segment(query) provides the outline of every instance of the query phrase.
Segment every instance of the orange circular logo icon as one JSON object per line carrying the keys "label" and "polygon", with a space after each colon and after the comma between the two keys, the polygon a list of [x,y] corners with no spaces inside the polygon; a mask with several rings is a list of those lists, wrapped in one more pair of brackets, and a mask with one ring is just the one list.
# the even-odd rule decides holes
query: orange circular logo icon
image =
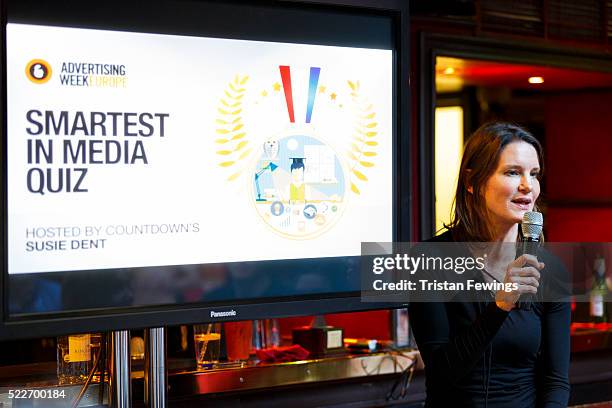
{"label": "orange circular logo icon", "polygon": [[30,81],[37,84],[41,84],[46,83],[50,79],[52,74],[52,70],[50,64],[44,60],[38,59],[34,59],[27,64],[25,71],[26,75]]}

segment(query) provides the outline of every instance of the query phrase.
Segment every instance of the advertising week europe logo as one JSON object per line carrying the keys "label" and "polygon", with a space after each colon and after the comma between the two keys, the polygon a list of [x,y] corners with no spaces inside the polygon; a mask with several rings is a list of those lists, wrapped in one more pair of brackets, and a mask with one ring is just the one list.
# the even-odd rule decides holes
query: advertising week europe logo
{"label": "advertising week europe logo", "polygon": [[[122,64],[117,64],[86,62],[64,61],[58,69],[59,85],[73,87],[106,88],[127,88],[127,74],[126,66]],[[40,59],[33,59],[26,65],[25,74],[30,81],[36,84],[43,84],[49,81],[52,76],[52,70],[51,66],[47,61]]]}
{"label": "advertising week europe logo", "polygon": [[43,84],[49,81],[52,75],[52,70],[50,64],[44,60],[40,59],[32,59],[26,66],[25,72],[28,79],[32,82],[36,84]]}

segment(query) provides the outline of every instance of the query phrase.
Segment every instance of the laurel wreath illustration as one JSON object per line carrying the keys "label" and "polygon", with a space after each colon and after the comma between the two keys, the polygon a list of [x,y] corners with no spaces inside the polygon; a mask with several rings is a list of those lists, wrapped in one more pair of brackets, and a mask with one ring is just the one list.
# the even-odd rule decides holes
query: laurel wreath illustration
{"label": "laurel wreath illustration", "polygon": [[[247,159],[254,149],[249,144],[241,115],[243,110],[242,105],[246,90],[246,85],[250,77],[237,75],[228,83],[217,106],[216,133],[217,154],[219,158],[218,165],[231,170],[227,180],[232,181],[238,178],[246,167]],[[350,148],[347,154],[349,163],[351,190],[354,194],[361,194],[359,186],[368,181],[367,170],[375,165],[373,161],[376,155],[378,128],[374,106],[360,92],[360,81],[347,81],[352,102],[356,112],[354,132]]]}
{"label": "laurel wreath illustration", "polygon": [[349,167],[351,174],[351,191],[357,195],[361,194],[357,184],[368,182],[367,169],[372,167],[376,164],[372,160],[377,155],[376,148],[378,145],[376,138],[378,134],[378,123],[375,121],[376,115],[373,104],[369,103],[367,99],[360,94],[360,82],[347,81],[351,91],[350,95],[357,112],[353,139],[350,150],[347,153],[350,163]]}
{"label": "laurel wreath illustration", "polygon": [[240,167],[253,150],[246,138],[246,132],[241,114],[243,110],[242,105],[246,90],[245,86],[249,80],[249,76],[240,77],[240,75],[236,75],[234,79],[228,83],[223,95],[220,99],[217,107],[216,132],[217,139],[214,141],[218,146],[215,154],[220,156],[218,165],[231,170],[230,174],[227,179],[229,181],[236,179],[244,169],[244,166]]}

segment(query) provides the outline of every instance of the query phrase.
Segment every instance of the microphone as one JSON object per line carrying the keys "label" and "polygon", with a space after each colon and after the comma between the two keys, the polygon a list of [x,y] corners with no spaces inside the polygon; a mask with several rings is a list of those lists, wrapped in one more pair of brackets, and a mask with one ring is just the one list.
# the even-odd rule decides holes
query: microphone
{"label": "microphone", "polygon": [[[522,239],[518,255],[529,254],[537,257],[537,254],[540,243],[540,238],[543,228],[543,215],[539,212],[531,211],[524,214],[521,225]],[[519,301],[518,308],[522,310],[529,310],[531,309],[534,296],[530,294],[522,295]]]}

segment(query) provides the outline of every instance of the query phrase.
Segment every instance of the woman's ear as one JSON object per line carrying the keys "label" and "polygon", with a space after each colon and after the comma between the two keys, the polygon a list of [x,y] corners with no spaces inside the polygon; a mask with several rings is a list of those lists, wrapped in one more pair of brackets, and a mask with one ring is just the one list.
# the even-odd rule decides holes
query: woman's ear
{"label": "woman's ear", "polygon": [[467,191],[471,194],[473,194],[473,186],[471,183],[471,174],[472,170],[470,169],[466,169],[466,187]]}

